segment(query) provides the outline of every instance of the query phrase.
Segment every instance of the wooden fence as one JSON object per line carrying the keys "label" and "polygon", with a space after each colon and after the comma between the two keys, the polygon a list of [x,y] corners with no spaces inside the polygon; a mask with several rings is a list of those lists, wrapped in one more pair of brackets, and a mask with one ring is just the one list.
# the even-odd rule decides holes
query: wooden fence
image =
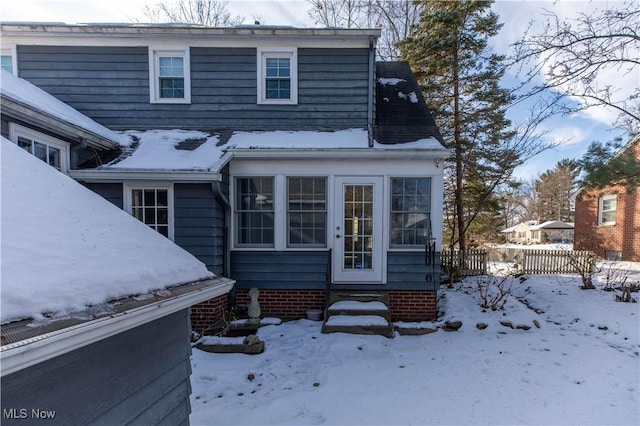
{"label": "wooden fence", "polygon": [[594,271],[595,265],[595,254],[590,251],[545,250],[530,250],[523,250],[522,257],[522,268],[521,272],[524,274],[544,274],[567,273],[580,273]]}
{"label": "wooden fence", "polygon": [[[590,251],[546,250],[523,249],[517,257],[518,272],[524,274],[568,274],[588,272],[594,271],[596,258],[594,253]],[[489,255],[485,250],[467,250],[465,259],[461,262],[459,250],[443,249],[441,253],[441,264],[444,270],[449,272],[454,271],[460,276],[487,275]]]}
{"label": "wooden fence", "polygon": [[487,275],[487,251],[475,249],[466,250],[465,254],[466,256],[461,263],[461,252],[458,250],[443,249],[441,253],[441,264],[444,269],[448,271],[456,270],[459,276]]}

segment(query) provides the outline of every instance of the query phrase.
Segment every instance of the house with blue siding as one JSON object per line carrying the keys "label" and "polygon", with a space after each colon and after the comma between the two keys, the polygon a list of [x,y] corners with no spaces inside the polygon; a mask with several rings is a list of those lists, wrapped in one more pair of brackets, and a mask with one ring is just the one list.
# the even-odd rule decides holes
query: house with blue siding
{"label": "house with blue siding", "polygon": [[[300,319],[309,309],[326,309],[332,294],[353,293],[383,294],[390,309],[390,320],[424,320],[436,317],[436,296],[440,279],[439,255],[442,234],[443,162],[449,155],[408,64],[376,62],[375,51],[379,30],[253,26],[216,28],[182,25],[83,25],[4,23],[1,28],[3,63],[12,64],[10,71],[128,140],[126,144],[97,146],[81,136],[71,142],[61,170],[164,235],[205,263],[211,272],[235,280],[233,303],[247,305],[249,288],[258,288],[263,315]],[[193,307],[191,317],[195,329],[205,329],[228,308],[218,300]],[[17,143],[24,117],[2,113],[2,135]],[[40,128],[41,133],[50,137],[48,128]]]}

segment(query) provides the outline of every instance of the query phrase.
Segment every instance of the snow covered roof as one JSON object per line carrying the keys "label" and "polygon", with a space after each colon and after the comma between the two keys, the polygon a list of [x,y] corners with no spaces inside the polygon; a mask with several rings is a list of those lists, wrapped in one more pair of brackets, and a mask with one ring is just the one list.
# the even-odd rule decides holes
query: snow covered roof
{"label": "snow covered roof", "polygon": [[[175,129],[171,130],[128,131],[123,133],[134,138],[138,141],[125,150],[119,158],[99,168],[104,171],[195,171],[218,172],[234,154],[244,151],[256,152],[265,150],[316,151],[365,150],[369,152],[406,150],[430,152],[437,157],[447,157],[448,152],[437,139],[430,137],[400,144],[390,145],[380,143],[374,140],[373,147],[369,146],[368,132],[363,129],[349,129],[330,131],[287,131],[283,130],[271,131],[245,131],[207,132]],[[79,177],[83,171],[74,173]]]}
{"label": "snow covered roof", "polygon": [[374,129],[374,137],[380,144],[402,144],[423,139],[433,138],[438,140],[444,149],[443,139],[429,110],[413,73],[408,63],[399,61],[397,62],[376,62],[376,69],[377,82],[376,87],[376,119]]}
{"label": "snow covered roof", "polygon": [[573,223],[567,223],[559,221],[547,221],[540,224],[531,227],[532,230],[545,229],[549,230],[558,229],[574,229],[574,227]]}
{"label": "snow covered roof", "polygon": [[[0,73],[0,95],[4,112],[8,109],[17,114],[26,114],[28,121],[38,120],[46,126],[52,126],[50,122],[53,118],[56,122],[50,130],[61,131],[64,123],[76,131],[81,131],[81,135],[91,144],[92,143],[100,147],[113,149],[119,146],[127,146],[131,145],[131,140],[127,135],[111,131],[33,84],[2,69]],[[15,103],[8,106],[8,101]]]}
{"label": "snow covered roof", "polygon": [[1,157],[2,221],[1,225],[2,245],[1,255],[2,275],[0,323],[29,317],[43,319],[43,314],[50,313],[60,316],[111,300],[214,277],[200,261],[172,242],[109,202],[20,148],[2,137]]}

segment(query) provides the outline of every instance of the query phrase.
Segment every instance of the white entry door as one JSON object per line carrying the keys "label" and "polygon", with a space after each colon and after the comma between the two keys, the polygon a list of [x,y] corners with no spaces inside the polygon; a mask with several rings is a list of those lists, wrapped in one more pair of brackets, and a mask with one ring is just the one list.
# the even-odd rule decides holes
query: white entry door
{"label": "white entry door", "polygon": [[334,236],[333,281],[339,283],[381,283],[383,279],[383,228],[382,224],[383,214],[383,177],[336,177],[335,184],[335,201],[336,211]]}

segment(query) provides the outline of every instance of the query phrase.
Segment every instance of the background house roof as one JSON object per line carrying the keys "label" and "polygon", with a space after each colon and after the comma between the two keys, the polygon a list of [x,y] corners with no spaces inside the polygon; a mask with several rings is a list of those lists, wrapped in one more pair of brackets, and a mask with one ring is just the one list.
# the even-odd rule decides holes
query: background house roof
{"label": "background house roof", "polygon": [[435,138],[444,146],[442,137],[428,108],[415,78],[407,62],[376,62],[376,119],[374,129],[374,137],[381,144],[395,144],[411,142],[424,139]]}
{"label": "background house roof", "polygon": [[158,289],[212,278],[213,274],[207,270],[204,264],[178,246],[127,213],[2,137],[1,145],[2,239],[1,261],[2,268],[1,306],[0,323],[31,317],[43,319],[42,314],[49,313],[59,316],[83,310],[89,305],[98,305],[112,299],[151,292]]}

